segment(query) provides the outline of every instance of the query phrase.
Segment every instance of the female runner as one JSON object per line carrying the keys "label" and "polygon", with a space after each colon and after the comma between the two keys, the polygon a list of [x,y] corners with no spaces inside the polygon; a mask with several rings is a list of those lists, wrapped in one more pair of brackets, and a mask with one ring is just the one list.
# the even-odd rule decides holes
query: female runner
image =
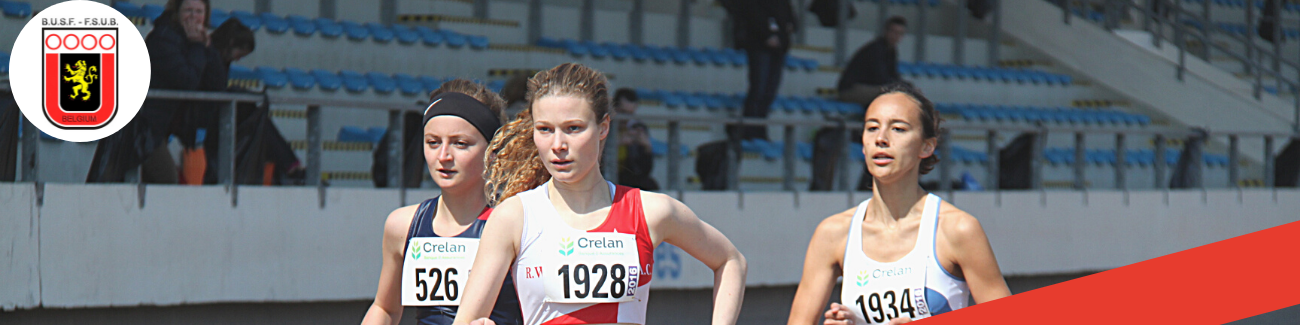
{"label": "female runner", "polygon": [[684,204],[666,195],[615,185],[605,180],[598,167],[605,138],[612,123],[607,79],[598,71],[576,64],[564,64],[535,75],[528,83],[529,107],[504,127],[500,135],[492,142],[487,174],[488,196],[498,203],[486,227],[456,324],[494,324],[494,320],[485,319],[506,275],[512,270],[526,324],[644,324],[653,267],[653,248],[666,241],[684,250],[715,271],[712,324],[734,324],[740,310],[747,266],[743,256],[722,233],[700,219]]}
{"label": "female runner", "polygon": [[[424,156],[430,173],[441,190],[441,195],[418,204],[395,209],[385,221],[383,245],[383,264],[376,297],[361,324],[398,324],[403,312],[403,306],[416,306],[416,321],[421,324],[447,325],[452,323],[463,295],[460,291],[472,265],[481,233],[490,211],[484,194],[483,163],[487,147],[504,119],[504,100],[483,86],[467,80],[457,79],[445,83],[431,94],[431,103],[424,112]],[[498,277],[504,281],[500,295],[493,300],[490,317],[499,324],[522,324],[522,318],[512,281],[503,274]]]}
{"label": "female runner", "polygon": [[[905,83],[887,87],[867,108],[863,136],[864,152],[874,185],[873,197],[854,208],[826,218],[817,228],[808,248],[801,280],[792,305],[788,324],[811,325],[824,315],[826,324],[862,324],[901,323],[943,313],[968,306],[967,295],[971,294],[976,302],[985,302],[1010,295],[984,231],[976,218],[920,188],[919,177],[933,169],[938,160],[933,154],[938,144],[939,118],[934,106],[918,89]],[[843,279],[840,303],[835,303],[822,314],[837,280],[841,275]]]}

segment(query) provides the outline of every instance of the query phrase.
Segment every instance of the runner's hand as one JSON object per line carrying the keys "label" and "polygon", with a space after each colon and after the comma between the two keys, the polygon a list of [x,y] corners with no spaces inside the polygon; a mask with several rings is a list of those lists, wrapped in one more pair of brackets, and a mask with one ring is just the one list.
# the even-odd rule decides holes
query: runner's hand
{"label": "runner's hand", "polygon": [[825,318],[824,325],[853,325],[851,310],[847,307],[838,303],[832,303],[830,308],[824,315]]}

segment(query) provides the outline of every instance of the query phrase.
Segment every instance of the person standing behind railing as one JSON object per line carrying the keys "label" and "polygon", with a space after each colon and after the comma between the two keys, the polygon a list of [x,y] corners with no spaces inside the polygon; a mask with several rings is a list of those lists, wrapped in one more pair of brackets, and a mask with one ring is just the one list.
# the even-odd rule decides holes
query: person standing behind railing
{"label": "person standing behind railing", "polygon": [[[210,39],[206,29],[211,5],[207,0],[169,0],[163,13],[154,22],[155,26],[145,39],[151,62],[151,76],[150,89],[197,90],[211,78],[215,80],[218,76],[209,74],[219,70],[224,71],[220,54],[210,45]],[[131,123],[118,132],[99,141],[87,178],[87,182],[124,182],[126,172],[142,165],[141,181],[148,183],[177,183],[178,172],[167,147],[168,137],[172,130],[172,123],[177,111],[195,104],[177,100],[146,99],[140,111]],[[224,72],[218,77],[226,76]]]}
{"label": "person standing behind railing", "polygon": [[[743,1],[730,0],[723,2],[735,24],[733,36],[735,47],[744,50],[747,56],[749,85],[742,115],[746,117],[766,118],[774,101],[781,82],[787,54],[791,45],[791,34],[794,30],[796,22],[789,0],[757,0]],[[738,136],[742,139],[768,139],[767,126],[754,126],[750,125],[735,131],[733,126],[728,127],[728,136]]]}
{"label": "person standing behind railing", "polygon": [[[619,139],[618,158],[618,183],[622,185],[652,191],[658,190],[658,184],[650,175],[654,166],[654,158],[648,128],[642,121],[634,119],[619,122],[618,134]],[[614,108],[617,113],[634,117],[639,105],[639,101],[635,91],[629,88],[621,88],[616,91],[614,97]]]}
{"label": "person standing behind railing", "polygon": [[[881,89],[887,85],[903,81],[898,68],[897,45],[906,34],[906,20],[900,16],[893,16],[888,19],[875,39],[857,50],[844,68],[837,85],[839,101],[868,105],[881,93]],[[812,163],[813,173],[809,191],[830,191],[836,175],[841,149],[845,146],[842,128],[823,128],[817,132]],[[858,190],[868,190],[871,184],[871,175],[864,170],[857,186]],[[861,128],[854,127],[850,135],[850,139],[857,140],[862,132]],[[855,112],[850,120],[861,119],[861,112]]]}

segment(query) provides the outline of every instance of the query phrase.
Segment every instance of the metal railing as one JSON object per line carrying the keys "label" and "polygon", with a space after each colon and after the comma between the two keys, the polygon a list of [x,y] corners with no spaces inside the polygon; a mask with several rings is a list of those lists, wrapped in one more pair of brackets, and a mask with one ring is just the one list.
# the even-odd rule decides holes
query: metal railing
{"label": "metal railing", "polygon": [[[1177,50],[1176,78],[1181,81],[1185,78],[1189,37],[1202,43],[1203,50],[1195,53],[1208,63],[1212,60],[1211,54],[1217,51],[1241,62],[1246,73],[1250,75],[1253,95],[1256,100],[1261,100],[1264,87],[1263,76],[1273,77],[1278,94],[1288,90],[1293,91],[1293,131],[1300,133],[1300,63],[1283,57],[1280,43],[1270,47],[1256,40],[1257,24],[1266,21],[1273,22],[1273,34],[1280,41],[1286,38],[1283,34],[1281,25],[1287,21],[1281,18],[1280,7],[1276,22],[1272,17],[1259,17],[1255,13],[1255,0],[1248,1],[1249,5],[1245,6],[1246,15],[1244,24],[1248,28],[1244,36],[1224,28],[1211,20],[1212,0],[1203,0],[1200,14],[1187,10],[1183,5],[1184,0],[1104,0],[1102,4],[1106,18],[1100,25],[1109,30],[1119,27],[1121,15],[1134,12],[1140,15],[1143,30],[1151,33],[1153,45],[1158,48],[1167,42],[1174,44]],[[1047,0],[1063,8],[1063,23],[1070,24],[1074,9],[1073,0]],[[1244,54],[1212,41],[1215,35],[1229,38],[1243,47]],[[1299,73],[1289,77],[1283,73],[1284,67]],[[1167,39],[1166,28],[1173,34],[1172,40]],[[1270,66],[1262,63],[1271,61]],[[1158,5],[1160,12],[1155,12]],[[1189,23],[1199,27],[1191,27]]]}
{"label": "metal railing", "polygon": [[[235,175],[236,103],[247,103],[307,106],[307,133],[306,186],[317,186],[324,206],[325,183],[321,181],[322,128],[321,113],[322,107],[374,109],[388,112],[389,167],[388,182],[398,188],[404,205],[406,190],[400,178],[403,174],[402,113],[419,112],[423,107],[417,102],[367,100],[214,92],[151,90],[147,96],[151,99],[164,99],[227,104],[220,108],[217,173],[219,181],[231,196],[231,205],[237,205],[238,184]],[[938,150],[940,157],[953,157],[951,134],[955,131],[977,131],[986,136],[985,147],[989,159],[985,166],[987,189],[998,189],[999,155],[998,137],[1005,132],[1028,132],[1040,135],[1033,150],[1031,182],[1035,189],[1043,189],[1044,152],[1048,133],[1073,133],[1075,140],[1074,182],[1079,189],[1085,188],[1085,134],[1110,134],[1115,136],[1117,161],[1115,165],[1116,189],[1127,189],[1126,180],[1125,138],[1130,135],[1144,135],[1152,137],[1155,145],[1154,188],[1166,188],[1164,153],[1165,139],[1177,139],[1203,133],[1195,130],[1166,127],[1123,128],[1092,126],[1047,126],[1043,124],[983,124],[951,122],[945,124]],[[677,115],[615,116],[615,122],[632,119],[666,123],[668,131],[667,178],[666,191],[683,191],[680,151],[682,124],[717,126],[728,124],[743,125],[779,126],[783,129],[782,190],[796,192],[796,128],[834,127],[847,129],[856,126],[839,115],[829,115],[824,119],[770,119]],[[1273,146],[1277,138],[1300,138],[1300,134],[1279,132],[1204,132],[1212,136],[1227,136],[1230,141],[1229,187],[1238,187],[1240,158],[1238,138],[1243,137],[1260,137],[1264,142],[1264,186],[1273,187]],[[23,150],[19,154],[21,181],[43,184],[37,172],[38,130],[25,119],[21,138]],[[848,169],[864,162],[851,160],[848,147],[850,132],[842,132],[844,139],[837,164],[836,190],[850,191]],[[728,190],[739,190],[740,145],[733,140],[728,160]],[[605,160],[604,175],[613,182],[617,176],[617,141],[606,141]],[[938,166],[940,191],[952,191],[951,182],[954,178],[954,158],[944,158]],[[609,139],[617,139],[617,128],[611,128]],[[144,184],[137,179],[140,191],[144,192]],[[9,92],[8,87],[1,87],[0,91]]]}

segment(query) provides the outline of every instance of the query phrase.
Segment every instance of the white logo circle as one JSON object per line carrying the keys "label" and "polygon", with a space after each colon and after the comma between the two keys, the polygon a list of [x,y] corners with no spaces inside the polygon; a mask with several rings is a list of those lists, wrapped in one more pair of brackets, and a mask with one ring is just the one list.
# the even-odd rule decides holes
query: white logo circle
{"label": "white logo circle", "polygon": [[148,91],[151,73],[149,55],[142,36],[129,19],[107,5],[89,1],[68,1],[52,5],[31,18],[16,38],[10,60],[10,85],[15,99],[26,119],[42,131],[56,138],[73,142],[96,141],[117,132],[130,122],[139,111]]}

